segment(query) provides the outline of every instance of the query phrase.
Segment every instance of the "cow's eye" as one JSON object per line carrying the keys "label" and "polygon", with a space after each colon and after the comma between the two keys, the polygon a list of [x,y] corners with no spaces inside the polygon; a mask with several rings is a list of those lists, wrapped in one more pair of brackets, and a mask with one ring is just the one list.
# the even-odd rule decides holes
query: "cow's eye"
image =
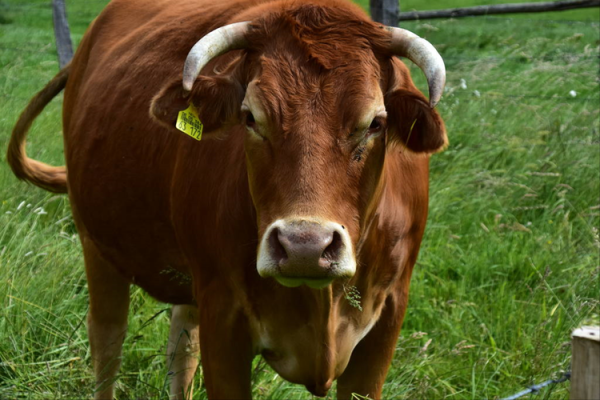
{"label": "cow's eye", "polygon": [[252,113],[251,112],[247,112],[245,119],[245,123],[247,128],[252,129],[254,130],[256,126],[256,122],[254,117]]}
{"label": "cow's eye", "polygon": [[380,117],[375,117],[372,121],[368,129],[368,134],[371,135],[376,134],[380,132],[384,129],[384,123],[385,123],[384,119]]}

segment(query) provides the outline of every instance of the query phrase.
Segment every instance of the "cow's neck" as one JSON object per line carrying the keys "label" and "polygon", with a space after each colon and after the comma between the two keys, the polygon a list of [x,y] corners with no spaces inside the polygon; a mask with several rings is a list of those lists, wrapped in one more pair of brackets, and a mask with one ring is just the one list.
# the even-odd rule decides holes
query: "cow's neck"
{"label": "cow's neck", "polygon": [[254,296],[250,293],[240,294],[244,299],[257,299],[243,309],[253,314],[250,318],[255,351],[263,356],[268,363],[285,379],[305,385],[317,385],[317,389],[327,387],[344,371],[354,347],[368,332],[374,324],[381,310],[381,296],[363,293],[363,306],[361,311],[356,305],[348,301],[348,285],[337,283],[332,287],[320,290],[314,290],[306,287],[292,288],[282,287],[272,280],[257,281],[255,288],[270,296]]}

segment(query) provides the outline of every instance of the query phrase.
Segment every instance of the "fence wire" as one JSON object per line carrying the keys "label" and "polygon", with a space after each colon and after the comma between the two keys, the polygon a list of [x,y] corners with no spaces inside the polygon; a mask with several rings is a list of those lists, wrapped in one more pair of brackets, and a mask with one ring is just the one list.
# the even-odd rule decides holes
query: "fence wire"
{"label": "fence wire", "polygon": [[[437,18],[428,18],[405,20],[399,22],[400,25],[415,23],[423,23],[428,21],[432,21],[431,24],[435,25],[437,20],[439,22],[452,20],[469,21],[479,21],[483,20],[487,22],[504,22],[521,21],[531,23],[537,23],[550,25],[555,24],[589,24],[595,26],[600,26],[600,22],[592,20],[580,20],[574,19],[568,20],[538,19],[519,17],[516,18],[510,17],[505,14],[506,16],[478,15]],[[400,13],[411,12],[426,12],[431,10],[419,10],[413,9],[407,10],[400,8]],[[383,7],[369,7],[369,10],[374,10],[378,11],[389,12],[390,10]],[[548,13],[547,11],[545,12],[531,12],[515,13],[522,15]],[[578,10],[576,9],[560,11],[559,12]],[[597,10],[593,7],[590,7],[589,10]]]}
{"label": "fence wire", "polygon": [[551,379],[539,384],[530,386],[525,390],[519,392],[511,396],[501,399],[504,400],[514,400],[524,396],[528,394],[538,394],[541,389],[547,386],[564,382],[570,379],[571,375],[571,371],[564,372],[562,377],[557,379]]}

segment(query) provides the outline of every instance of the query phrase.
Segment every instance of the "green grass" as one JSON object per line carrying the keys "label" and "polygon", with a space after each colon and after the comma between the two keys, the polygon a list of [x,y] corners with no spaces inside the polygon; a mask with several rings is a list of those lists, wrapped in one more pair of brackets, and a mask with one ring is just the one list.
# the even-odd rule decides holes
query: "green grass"
{"label": "green grass", "polygon": [[[448,71],[448,88],[438,108],[446,120],[451,143],[447,151],[432,158],[430,218],[412,283],[409,310],[383,394],[386,399],[476,399],[505,397],[570,368],[570,331],[586,320],[597,319],[599,304],[600,102],[598,86],[599,25],[598,9],[548,14],[410,22],[401,25],[432,41],[444,56]],[[16,180],[5,163],[0,163],[0,398],[54,399],[87,397],[92,389],[92,374],[84,320],[87,309],[87,290],[79,244],[65,197],[52,195]],[[57,72],[49,1],[0,1],[0,148],[5,150],[12,125],[30,97]],[[167,307],[135,288],[132,299],[129,330],[117,395],[120,399],[166,397],[168,382],[164,358],[168,327]],[[30,156],[55,164],[63,164],[60,116],[61,98],[56,98],[32,128],[28,148]],[[256,359],[253,390],[256,398],[311,399],[305,388],[285,382]],[[74,40],[77,44],[90,20],[101,10],[104,1],[68,2],[69,17]],[[402,10],[476,5],[475,0],[448,3],[437,0],[428,2],[402,1]],[[542,392],[544,398],[568,398],[568,383]],[[419,87],[426,87],[420,71],[412,68]],[[204,400],[205,392],[200,388],[193,397]]]}

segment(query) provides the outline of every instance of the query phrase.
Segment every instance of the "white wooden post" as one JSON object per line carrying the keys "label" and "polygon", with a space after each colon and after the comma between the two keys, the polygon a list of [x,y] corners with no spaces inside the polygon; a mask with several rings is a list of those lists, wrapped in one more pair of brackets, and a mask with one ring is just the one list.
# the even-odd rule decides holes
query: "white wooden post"
{"label": "white wooden post", "polygon": [[572,335],[572,350],[571,381],[570,400],[577,400],[600,399],[600,326],[591,327],[585,326],[574,331]]}

